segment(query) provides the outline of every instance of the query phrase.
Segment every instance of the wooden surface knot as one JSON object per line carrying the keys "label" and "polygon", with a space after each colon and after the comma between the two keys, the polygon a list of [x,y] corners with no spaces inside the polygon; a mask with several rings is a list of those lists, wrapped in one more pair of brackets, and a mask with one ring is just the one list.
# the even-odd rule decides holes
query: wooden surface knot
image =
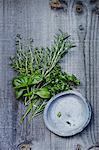
{"label": "wooden surface knot", "polygon": [[79,30],[83,31],[84,29],[83,25],[79,25]]}
{"label": "wooden surface knot", "polygon": [[31,145],[30,143],[22,143],[18,145],[18,150],[32,150]]}
{"label": "wooden surface knot", "polygon": [[49,3],[51,8],[54,9],[66,9],[67,7],[67,2],[64,0],[51,0]]}
{"label": "wooden surface knot", "polygon": [[76,150],[81,150],[81,145],[78,144],[76,148]]}
{"label": "wooden surface knot", "polygon": [[76,8],[75,8],[77,13],[82,13],[83,11],[83,5],[81,1],[78,1],[76,4]]}
{"label": "wooden surface knot", "polygon": [[62,3],[58,0],[53,0],[49,3],[51,8],[54,9],[54,8],[57,9],[62,9],[63,7]]}

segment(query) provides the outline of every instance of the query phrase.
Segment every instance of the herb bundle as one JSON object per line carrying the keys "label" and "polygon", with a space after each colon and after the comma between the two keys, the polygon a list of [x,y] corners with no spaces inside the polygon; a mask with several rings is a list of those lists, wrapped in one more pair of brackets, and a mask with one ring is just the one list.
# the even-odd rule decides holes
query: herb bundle
{"label": "herb bundle", "polygon": [[59,64],[59,62],[61,59],[68,51],[70,49],[74,46],[72,42],[70,42],[69,37],[67,34],[60,31],[60,33],[55,36],[54,44],[49,48],[37,48],[39,47],[34,48],[33,45],[33,41],[31,38],[28,42],[28,44],[23,44],[22,40],[20,36],[21,35],[17,35],[16,42],[16,47],[17,51],[14,57],[11,57],[11,65],[12,67],[17,73],[16,77],[14,77],[12,83],[15,91],[16,99],[22,100],[26,108],[26,112],[25,113],[22,117],[20,121],[21,124],[25,118],[28,114],[30,115],[29,120],[29,122],[36,116],[41,113],[44,109],[48,101],[51,97],[60,92],[70,90],[75,86],[79,85],[81,83],[80,82],[74,75],[70,75],[65,72],[63,72]]}

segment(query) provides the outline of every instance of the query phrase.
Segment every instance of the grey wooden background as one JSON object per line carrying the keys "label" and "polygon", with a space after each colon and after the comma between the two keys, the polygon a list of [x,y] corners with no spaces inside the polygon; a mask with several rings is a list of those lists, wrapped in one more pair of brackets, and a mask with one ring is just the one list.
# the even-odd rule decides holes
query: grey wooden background
{"label": "grey wooden background", "polygon": [[[75,9],[76,7],[76,0],[67,0],[67,9],[61,10],[54,10],[50,9],[49,4],[49,0],[0,0],[0,150],[17,150],[21,146],[17,146],[23,143],[29,145],[29,143],[31,148],[26,148],[29,150],[78,150],[86,150],[90,147],[99,143],[99,10],[95,10],[95,5],[99,8],[99,0],[95,2],[90,0],[82,0],[83,4],[83,9],[82,13],[77,13]],[[53,35],[58,32],[59,28],[71,34],[72,40],[76,43],[77,47],[71,50],[63,59],[61,64],[64,70],[70,73],[74,73],[81,80],[81,84],[78,89],[90,102],[92,106],[93,112],[92,120],[90,124],[83,132],[72,137],[66,138],[62,138],[55,135],[47,130],[44,124],[43,120],[42,115],[34,119],[28,127],[27,123],[28,117],[20,127],[19,120],[23,112],[23,105],[17,102],[14,96],[12,87],[11,86],[11,80],[15,74],[9,66],[9,57],[15,53],[15,37],[17,33],[21,34],[24,38],[33,37],[35,42],[34,43],[35,46],[50,46],[53,40]],[[25,144],[20,149],[26,150]]]}

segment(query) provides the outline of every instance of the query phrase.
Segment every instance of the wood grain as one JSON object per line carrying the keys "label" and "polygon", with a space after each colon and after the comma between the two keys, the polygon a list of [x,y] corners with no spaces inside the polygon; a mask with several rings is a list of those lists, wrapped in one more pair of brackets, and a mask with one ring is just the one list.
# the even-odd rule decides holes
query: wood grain
{"label": "wood grain", "polygon": [[[82,0],[82,7],[83,11],[80,13],[76,11],[76,6],[77,0],[72,0],[68,1],[68,6],[67,10],[54,10],[49,7],[49,0],[0,0],[0,150],[15,150],[19,149],[20,145],[27,144],[28,149],[30,149],[28,145],[30,144],[31,150],[76,150],[79,148],[82,150],[86,150],[93,145],[97,145],[99,142],[99,58],[99,50],[98,52],[99,44],[99,15],[95,9],[95,3],[88,0]],[[88,126],[83,132],[72,137],[64,138],[59,137],[47,130],[44,124],[42,115],[36,118],[32,121],[30,125],[27,124],[28,117],[24,122],[23,125],[19,125],[19,121],[21,116],[24,112],[24,106],[18,102],[15,99],[11,85],[11,80],[15,74],[9,66],[9,57],[15,53],[15,37],[17,33],[21,34],[24,38],[33,37],[34,41],[34,46],[50,46],[53,41],[53,37],[55,33],[57,33],[59,28],[63,30],[64,32],[68,32],[71,36],[72,40],[76,43],[77,47],[71,50],[63,59],[61,63],[63,70],[64,70],[70,73],[74,73],[81,81],[81,84],[78,89],[90,102],[93,110],[93,114],[91,122]],[[96,1],[97,7],[99,7],[99,0]]]}

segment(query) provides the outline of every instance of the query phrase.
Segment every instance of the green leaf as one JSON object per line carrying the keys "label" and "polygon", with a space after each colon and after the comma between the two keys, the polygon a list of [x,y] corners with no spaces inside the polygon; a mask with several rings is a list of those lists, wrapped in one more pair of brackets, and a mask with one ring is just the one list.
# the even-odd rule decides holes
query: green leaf
{"label": "green leaf", "polygon": [[43,79],[43,76],[40,74],[35,74],[31,76],[30,76],[28,81],[28,85],[32,85],[40,83]]}
{"label": "green leaf", "polygon": [[13,85],[15,89],[24,88],[22,87],[27,87],[28,85],[28,76],[19,76],[13,79]]}
{"label": "green leaf", "polygon": [[60,113],[62,112],[58,112],[57,114],[57,118],[58,116],[60,118],[62,114]]}
{"label": "green leaf", "polygon": [[28,92],[30,93],[26,93],[22,96],[24,96],[28,97],[33,95],[34,94],[34,90],[32,91]]}
{"label": "green leaf", "polygon": [[21,90],[16,90],[15,93],[16,95],[16,99],[19,99],[22,95],[25,89],[19,89]]}
{"label": "green leaf", "polygon": [[47,87],[44,87],[42,88],[35,92],[37,93],[34,93],[42,98],[50,98],[50,93]]}
{"label": "green leaf", "polygon": [[16,86],[20,86],[21,81],[17,78],[14,78],[12,83],[14,87],[15,86],[16,88]]}

